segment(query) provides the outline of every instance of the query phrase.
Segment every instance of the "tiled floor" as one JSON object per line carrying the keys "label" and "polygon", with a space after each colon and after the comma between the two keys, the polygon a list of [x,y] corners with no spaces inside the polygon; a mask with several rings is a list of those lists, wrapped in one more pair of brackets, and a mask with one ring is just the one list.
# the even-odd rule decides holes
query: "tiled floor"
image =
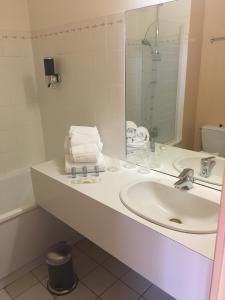
{"label": "tiled floor", "polygon": [[49,300],[53,299],[70,300],[95,300],[93,299],[103,300],[175,300],[174,299],[153,285],[148,281],[94,244],[84,238],[73,246],[74,268],[80,280],[76,289],[71,293],[67,295],[59,297],[54,296],[49,293],[46,288],[48,277],[47,265],[43,264],[36,268],[26,275],[7,286],[2,290],[0,292],[0,300],[9,300],[13,299],[20,300]]}

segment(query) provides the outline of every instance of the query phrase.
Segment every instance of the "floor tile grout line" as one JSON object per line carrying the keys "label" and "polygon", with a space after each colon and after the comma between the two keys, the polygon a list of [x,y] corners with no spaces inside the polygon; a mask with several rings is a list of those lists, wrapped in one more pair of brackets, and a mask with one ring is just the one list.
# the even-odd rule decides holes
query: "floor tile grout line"
{"label": "floor tile grout line", "polygon": [[57,299],[56,295],[52,294],[48,289],[47,286],[44,285],[43,281],[49,277],[45,277],[44,279],[40,280],[39,279],[39,283],[43,286],[41,287],[45,287],[43,288],[52,296],[54,300],[58,300]]}
{"label": "floor tile grout line", "polygon": [[[104,265],[106,262],[106,261],[110,259],[110,258],[106,260],[99,265],[102,267],[117,278],[119,279],[126,275],[126,274],[132,269],[128,270],[120,276],[115,275],[114,273],[104,266]],[[118,260],[122,265],[123,263]],[[125,266],[129,268],[129,267],[124,264]],[[112,256],[112,257],[116,259],[116,258]]]}
{"label": "floor tile grout line", "polygon": [[[104,251],[109,255],[110,255],[110,257],[105,259],[105,260],[100,263],[94,259],[94,258],[87,254],[84,250],[79,250],[81,249],[76,246],[81,253],[86,255],[87,257],[91,259],[96,263],[97,263],[97,265],[102,267],[107,271],[111,273],[115,277],[119,279],[123,276],[127,274],[131,269],[127,271],[123,274],[120,276],[118,276],[116,275],[104,266],[105,263],[112,258],[118,259],[116,258],[104,250],[102,249]],[[118,260],[121,264],[123,264],[122,262]],[[128,266],[124,264],[125,266],[129,268]],[[92,272],[91,270],[90,272]],[[82,251],[84,252],[81,252]]]}
{"label": "floor tile grout line", "polygon": [[119,280],[118,279],[114,282],[108,287],[99,295],[97,296],[99,297],[103,296],[106,292],[108,290],[112,288]]}
{"label": "floor tile grout line", "polygon": [[154,285],[151,283],[151,285],[142,293],[141,293],[136,290],[132,287],[130,286],[120,278],[119,280],[125,285],[133,291],[139,295],[139,297],[143,297],[142,296],[150,287],[150,286]]}
{"label": "floor tile grout line", "polygon": [[[95,269],[94,269],[87,274],[84,278],[87,276],[100,266],[102,267],[116,278],[117,278],[117,281],[119,281],[126,285],[129,288],[139,295],[139,297],[142,297],[146,291],[152,287],[153,285],[150,281],[150,286],[142,293],[141,294],[136,290],[132,287],[131,287],[125,283],[122,279],[122,277],[126,275],[129,272],[134,270],[131,269],[129,270],[122,275],[118,277],[104,266],[104,263],[112,257],[115,257],[111,255],[112,256],[108,258],[101,263],[97,262],[94,258],[90,256],[82,249],[81,249],[75,245],[76,249],[77,247],[79,251],[83,251],[83,255],[84,254],[88,257],[95,261],[98,264]],[[115,284],[112,284],[109,288],[113,286]],[[106,251],[102,249],[104,251],[108,254],[110,255],[110,254],[106,252]],[[102,294],[98,295],[100,296],[104,295]],[[122,265],[123,263],[119,261]],[[105,290],[103,293],[104,293],[107,291]],[[127,267],[129,268],[128,265]],[[97,245],[96,247],[98,247]]]}
{"label": "floor tile grout line", "polygon": [[[75,243],[76,249],[77,247],[79,251],[83,251],[83,255],[84,254],[88,257],[95,261],[98,265],[99,266],[103,267],[103,268],[109,272],[117,278],[120,279],[127,274],[127,273],[131,271],[136,272],[130,268],[125,264],[119,260],[118,261],[122,264],[129,268],[131,270],[126,271],[125,273],[120,276],[118,276],[116,275],[104,266],[105,263],[112,258],[118,259],[107,252],[103,249],[99,248],[104,251],[109,255],[112,257],[107,258],[102,262],[101,263],[97,262],[94,258],[87,254],[84,250],[80,250],[80,248],[76,246],[76,245]],[[151,285],[150,286],[154,285],[149,281]],[[145,279],[148,281],[148,279],[144,278]],[[96,247],[98,247],[97,244]],[[95,245],[94,242],[93,244]],[[147,290],[144,292],[145,293]]]}
{"label": "floor tile grout line", "polygon": [[10,297],[14,300],[15,298],[15,300],[19,298],[18,297],[22,296],[22,295],[31,289],[35,286],[39,284],[39,282],[36,282],[34,285],[30,286],[28,287],[30,288],[28,288],[21,293],[19,294],[15,297]]}
{"label": "floor tile grout line", "polygon": [[154,286],[153,282],[141,295],[140,297],[144,297],[142,298],[146,299],[144,296],[144,294]]}
{"label": "floor tile grout line", "polygon": [[87,289],[93,293],[94,293],[94,294],[98,299],[99,295],[89,287],[82,281],[80,279],[80,281]]}
{"label": "floor tile grout line", "polygon": [[5,288],[1,289],[4,290],[4,291],[6,294],[10,299],[10,300],[14,300],[13,299],[10,295]]}
{"label": "floor tile grout line", "polygon": [[[13,284],[17,281],[18,281],[24,277],[28,274],[31,273],[31,275],[33,275],[32,272],[32,270],[29,271],[25,273],[20,277],[19,277],[8,284],[3,287],[3,289],[5,289],[9,287],[9,286]],[[37,278],[34,276],[32,276],[36,278],[35,279]]]}
{"label": "floor tile grout line", "polygon": [[[37,265],[31,270],[25,271],[20,277],[18,274],[18,278],[17,278],[13,280],[9,283],[7,284],[3,287],[1,288],[4,289],[15,282],[21,278],[25,276],[29,273],[31,273],[31,271],[37,268],[42,264],[43,264],[43,260],[42,262],[39,262],[41,263]],[[17,272],[21,272],[25,266],[29,264],[29,263],[21,267],[17,270],[9,274],[10,275],[16,274]],[[34,263],[36,260],[41,259],[45,256],[43,255],[41,255],[36,258],[32,260],[31,260],[30,264]]]}
{"label": "floor tile grout line", "polygon": [[119,282],[121,281],[118,279],[113,283],[115,284],[112,284],[109,288],[104,291],[104,293],[102,293],[99,297],[103,296],[106,292],[106,291],[110,289]]}
{"label": "floor tile grout line", "polygon": [[[81,279],[80,280],[82,283],[84,285],[92,292],[99,297],[101,296],[109,289],[121,279],[113,273],[108,270],[108,269],[104,267],[104,263],[112,257],[110,257],[108,258],[101,263],[98,262],[91,257],[87,254],[84,252],[85,255],[95,261],[96,264],[97,262],[97,266],[87,274]],[[84,279],[89,275],[94,272],[97,268],[98,268],[101,267],[108,272],[115,277],[115,281],[99,295],[98,295],[83,282],[83,278]],[[130,271],[128,270],[127,272],[122,275],[123,276]]]}
{"label": "floor tile grout line", "polygon": [[[107,258],[102,262],[100,263],[94,258],[87,253],[86,254],[85,250],[80,249],[80,248],[76,246],[76,248],[78,248],[78,249],[81,253],[86,255],[87,257],[91,259],[96,263],[100,265],[108,260],[108,258]],[[104,251],[109,255],[111,255],[109,253],[104,250],[100,248],[100,249]],[[98,247],[97,245],[96,247]]]}
{"label": "floor tile grout line", "polygon": [[48,288],[44,285],[43,281],[46,279],[48,279],[48,276],[43,279],[38,281],[41,283],[42,287],[43,285],[46,289]]}
{"label": "floor tile grout line", "polygon": [[[96,268],[91,271],[81,279],[81,281],[93,271],[100,266],[101,267],[103,268],[116,278],[116,279],[124,284],[129,288],[135,292],[139,295],[139,298],[136,299],[138,299],[142,297],[145,298],[144,295],[147,291],[148,290],[155,286],[154,284],[147,279],[143,277],[145,279],[148,281],[149,281],[150,285],[144,292],[140,294],[139,292],[132,287],[131,287],[122,280],[123,275],[124,276],[131,271],[136,272],[130,268],[125,264],[112,255],[108,253],[108,252],[101,248],[97,245],[91,241],[87,239],[89,241],[96,247],[108,254],[110,256],[100,263],[94,258],[88,254],[85,250],[76,245],[80,240],[75,243],[73,247],[74,247],[80,252],[84,255],[91,259],[97,264]],[[112,258],[113,258],[117,259],[121,264],[123,264],[130,269],[120,276],[118,276],[111,271],[103,265]],[[113,283],[112,287],[114,285]],[[104,293],[106,292],[105,290]],[[84,239],[86,239],[85,237]],[[100,297],[99,295],[98,297]]]}
{"label": "floor tile grout line", "polygon": [[[9,294],[10,296],[13,300],[18,298],[18,297],[22,295],[35,286],[39,284],[38,280],[37,282],[36,282],[31,285],[26,289],[22,292],[20,293],[15,297],[14,297]],[[28,274],[31,272],[26,273]]]}
{"label": "floor tile grout line", "polygon": [[[56,296],[54,294],[50,293],[47,287],[47,286],[44,285],[43,281],[48,278],[48,276],[44,278],[40,279],[33,274],[32,272],[35,268],[36,269],[35,267],[34,269],[30,271],[37,280],[38,280],[37,285],[38,283],[41,284],[42,287],[52,296],[54,300],[57,300]],[[42,265],[41,263],[39,266]],[[33,287],[28,288],[30,289]]]}
{"label": "floor tile grout line", "polygon": [[46,279],[48,276],[43,278],[43,279],[38,278],[38,276],[33,273],[33,269],[31,272],[34,277],[40,282]]}
{"label": "floor tile grout line", "polygon": [[99,266],[100,265],[96,265],[95,267],[86,274],[83,276],[81,277],[83,278],[79,278],[78,276],[79,281],[81,281],[85,278],[90,274],[96,270]]}

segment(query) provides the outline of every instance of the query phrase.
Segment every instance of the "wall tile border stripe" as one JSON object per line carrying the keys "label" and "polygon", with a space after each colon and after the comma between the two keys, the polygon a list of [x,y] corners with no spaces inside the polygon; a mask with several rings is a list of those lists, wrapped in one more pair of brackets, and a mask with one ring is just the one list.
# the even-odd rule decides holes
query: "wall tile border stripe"
{"label": "wall tile border stripe", "polygon": [[1,31],[0,29],[0,38],[4,39],[21,40],[25,40],[30,39],[30,40],[46,38],[54,36],[62,35],[67,34],[73,34],[73,33],[92,29],[96,29],[98,28],[111,26],[120,25],[124,24],[124,18],[123,14],[115,14],[117,15],[112,15],[103,17],[101,18],[93,19],[82,21],[78,23],[74,23],[67,25],[63,25],[54,29],[55,28],[51,28],[32,32],[16,31],[18,32],[12,31]]}

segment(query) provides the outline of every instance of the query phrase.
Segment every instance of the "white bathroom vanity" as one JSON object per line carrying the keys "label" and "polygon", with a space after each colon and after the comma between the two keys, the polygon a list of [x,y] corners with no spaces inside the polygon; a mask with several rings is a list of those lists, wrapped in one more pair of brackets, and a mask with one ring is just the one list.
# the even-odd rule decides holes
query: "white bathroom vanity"
{"label": "white bathroom vanity", "polygon": [[[147,175],[143,175],[137,172],[137,169],[129,170],[122,167],[119,172],[105,172],[100,176],[101,182],[93,184],[74,184],[72,177],[63,173],[63,162],[49,161],[38,165],[32,168],[32,178],[35,197],[38,205],[70,226],[75,230],[136,271],[175,298],[181,300],[204,300],[208,299],[210,289],[216,234],[196,234],[180,232],[157,225],[133,213],[122,204],[120,197],[120,192],[125,186],[134,182],[147,180],[165,184],[172,188],[177,178],[152,171]],[[218,204],[220,203],[220,192],[209,188],[194,184],[193,190],[183,192],[195,196],[200,196],[208,201]]]}

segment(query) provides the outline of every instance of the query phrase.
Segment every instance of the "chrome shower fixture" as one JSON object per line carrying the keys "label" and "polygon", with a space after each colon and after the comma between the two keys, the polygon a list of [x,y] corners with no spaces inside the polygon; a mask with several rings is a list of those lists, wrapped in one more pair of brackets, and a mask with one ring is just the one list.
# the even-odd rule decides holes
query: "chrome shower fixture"
{"label": "chrome shower fixture", "polygon": [[151,43],[146,39],[146,38],[142,40],[142,44],[148,46],[152,47]]}
{"label": "chrome shower fixture", "polygon": [[60,82],[61,84],[61,79],[60,74],[56,73],[55,74],[54,58],[48,57],[49,58],[44,58],[44,63],[45,75],[47,79],[47,84],[48,88],[55,88]]}
{"label": "chrome shower fixture", "polygon": [[[141,42],[143,45],[148,46],[149,46],[151,50],[151,54],[153,55],[153,61],[159,61],[161,60],[160,53],[158,49],[159,37],[159,14],[160,6],[162,5],[157,5],[156,8],[156,20],[149,25],[146,31],[143,39]],[[155,41],[154,46],[147,38],[147,36],[149,32],[153,25],[155,25],[156,26],[155,31]]]}

